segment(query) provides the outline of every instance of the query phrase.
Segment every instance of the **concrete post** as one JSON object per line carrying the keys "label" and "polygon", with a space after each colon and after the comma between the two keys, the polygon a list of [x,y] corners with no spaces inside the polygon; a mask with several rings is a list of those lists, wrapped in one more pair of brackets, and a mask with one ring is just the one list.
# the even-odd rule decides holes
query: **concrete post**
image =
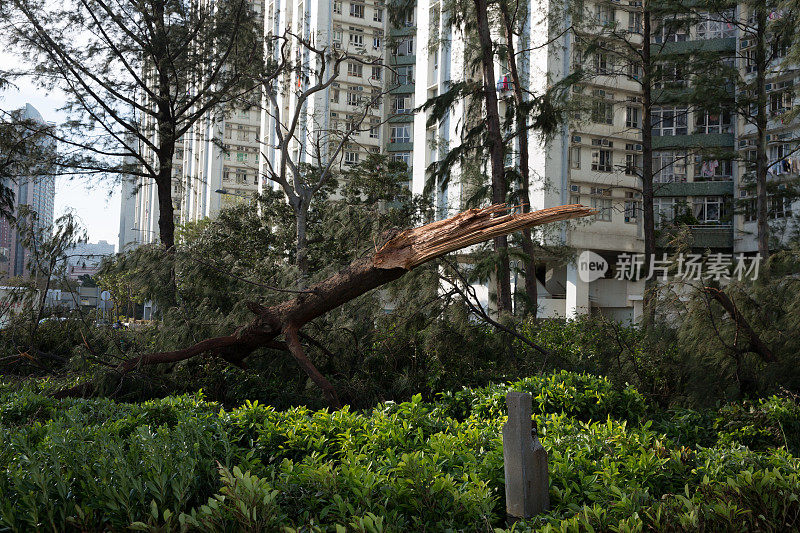
{"label": "concrete post", "polygon": [[512,391],[507,394],[508,420],[503,428],[503,440],[506,504],[508,521],[532,517],[549,509],[549,487],[547,453],[537,438],[532,435],[531,413],[532,399],[530,394]]}
{"label": "concrete post", "polygon": [[576,319],[581,315],[585,315],[589,313],[589,284],[580,277],[577,266],[572,263],[567,264],[566,287],[566,294],[565,311],[567,319]]}

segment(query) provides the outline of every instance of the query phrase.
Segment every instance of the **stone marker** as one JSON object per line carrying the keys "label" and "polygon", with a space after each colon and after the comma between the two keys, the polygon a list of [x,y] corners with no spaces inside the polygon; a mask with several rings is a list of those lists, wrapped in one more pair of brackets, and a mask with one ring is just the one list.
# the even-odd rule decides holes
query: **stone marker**
{"label": "stone marker", "polygon": [[507,518],[511,521],[523,518],[530,518],[549,509],[549,488],[547,454],[538,439],[532,435],[531,410],[532,400],[531,394],[512,391],[507,394],[508,420],[503,428],[503,443]]}

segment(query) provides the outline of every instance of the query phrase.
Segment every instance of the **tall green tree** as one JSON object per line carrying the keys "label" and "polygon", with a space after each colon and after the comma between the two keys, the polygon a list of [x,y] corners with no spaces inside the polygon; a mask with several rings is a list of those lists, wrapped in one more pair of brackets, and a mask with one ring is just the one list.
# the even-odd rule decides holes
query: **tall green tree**
{"label": "tall green tree", "polygon": [[[254,93],[253,77],[263,68],[261,28],[248,0],[232,0],[218,3],[183,0],[146,0],[142,1],[70,0],[56,3],[39,0],[11,0],[5,3],[0,18],[3,34],[11,52],[24,59],[24,67],[5,72],[10,80],[31,76],[46,89],[60,89],[67,94],[68,127],[53,130],[62,150],[75,156],[71,161],[75,173],[87,175],[133,175],[154,181],[158,192],[159,234],[162,245],[168,250],[174,247],[173,162],[178,144],[196,122]],[[126,157],[136,161],[135,168],[122,163]]]}

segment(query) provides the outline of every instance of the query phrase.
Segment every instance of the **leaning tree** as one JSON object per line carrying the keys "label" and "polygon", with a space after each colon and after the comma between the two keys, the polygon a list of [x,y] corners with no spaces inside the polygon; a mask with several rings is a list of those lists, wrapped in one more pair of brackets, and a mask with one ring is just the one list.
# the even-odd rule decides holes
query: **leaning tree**
{"label": "leaning tree", "polygon": [[[335,389],[306,356],[300,340],[300,329],[311,321],[372,290],[398,279],[413,269],[441,256],[502,235],[544,224],[586,216],[593,213],[592,209],[579,205],[560,206],[532,212],[509,214],[505,203],[484,208],[469,210],[447,219],[388,235],[372,255],[354,261],[337,273],[303,290],[294,298],[268,307],[256,302],[248,302],[247,306],[255,316],[249,323],[242,325],[226,335],[205,339],[191,346],[172,351],[145,354],[126,360],[117,368],[124,373],[145,365],[180,362],[203,354],[215,355],[234,365],[244,366],[245,360],[260,348],[271,348],[290,353],[306,373],[323,392],[332,408],[339,407],[340,403]],[[62,391],[56,397],[83,395],[90,391],[90,383]]]}

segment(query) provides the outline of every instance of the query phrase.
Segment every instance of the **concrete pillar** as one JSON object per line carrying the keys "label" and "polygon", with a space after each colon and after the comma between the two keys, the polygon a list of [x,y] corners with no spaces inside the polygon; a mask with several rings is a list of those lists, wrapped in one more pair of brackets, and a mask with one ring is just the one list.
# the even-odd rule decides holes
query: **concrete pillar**
{"label": "concrete pillar", "polygon": [[503,446],[507,519],[511,522],[524,518],[530,518],[549,509],[548,457],[546,452],[536,437],[532,435],[532,399],[531,394],[511,391],[506,396],[508,411],[508,420],[503,428]]}
{"label": "concrete pillar", "polygon": [[578,269],[576,264],[570,263],[567,265],[566,286],[566,296],[565,313],[567,319],[574,319],[589,313],[589,283],[583,280],[579,275]]}

